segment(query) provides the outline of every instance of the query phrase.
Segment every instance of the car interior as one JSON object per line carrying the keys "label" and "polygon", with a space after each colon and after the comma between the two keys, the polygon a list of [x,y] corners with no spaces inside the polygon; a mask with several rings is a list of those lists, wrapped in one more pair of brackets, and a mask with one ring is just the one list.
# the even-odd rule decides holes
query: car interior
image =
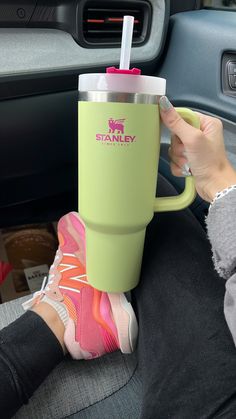
{"label": "car interior", "polygon": [[[85,73],[105,72],[108,66],[118,66],[119,60],[123,15],[134,15],[134,31],[130,66],[142,69],[142,74],[165,78],[167,82],[167,95],[174,106],[186,107],[221,119],[223,123],[226,148],[229,159],[236,169],[236,0],[13,0],[0,1],[0,188],[0,228],[3,235],[19,226],[38,226],[42,223],[56,223],[61,216],[71,211],[78,211],[78,75]],[[112,393],[126,391],[127,404],[130,397],[135,401],[131,418],[138,418],[140,413],[140,390],[142,384],[138,373],[136,353],[128,356],[116,353],[88,363],[76,363],[67,359],[52,373],[33,396],[28,405],[22,407],[15,417],[41,419],[82,418],[104,418],[102,411],[100,417],[94,416],[93,406],[100,402],[93,390],[88,394],[85,389],[101,385],[108,407]],[[23,313],[21,305],[32,289],[27,287],[27,291],[19,294],[19,298],[0,299],[0,330]],[[159,171],[175,188],[178,193],[183,189],[184,178],[175,178],[170,172],[168,156],[170,133],[163,128]],[[197,196],[190,208],[203,227],[208,205]],[[65,400],[64,386],[70,386],[70,400]],[[0,293],[8,285],[0,284]],[[121,414],[120,418],[128,418]]]}

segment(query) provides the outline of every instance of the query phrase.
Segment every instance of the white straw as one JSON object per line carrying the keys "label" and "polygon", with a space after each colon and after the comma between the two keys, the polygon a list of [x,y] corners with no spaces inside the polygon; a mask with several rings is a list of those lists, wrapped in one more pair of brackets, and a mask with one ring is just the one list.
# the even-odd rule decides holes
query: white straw
{"label": "white straw", "polygon": [[133,32],[134,21],[134,17],[132,16],[124,16],[123,22],[122,39],[121,47],[120,64],[119,68],[122,69],[128,70],[130,66],[130,60],[131,48]]}

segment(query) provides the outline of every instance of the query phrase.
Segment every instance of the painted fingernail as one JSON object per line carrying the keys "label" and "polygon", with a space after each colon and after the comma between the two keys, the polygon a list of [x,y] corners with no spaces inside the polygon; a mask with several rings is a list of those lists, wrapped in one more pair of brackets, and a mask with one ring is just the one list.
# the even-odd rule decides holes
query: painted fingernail
{"label": "painted fingernail", "polygon": [[166,96],[162,96],[159,101],[159,104],[162,111],[166,111],[170,110],[173,106]]}
{"label": "painted fingernail", "polygon": [[185,172],[187,171],[182,170],[182,175],[186,177],[192,176],[191,175],[191,173],[189,172]]}
{"label": "painted fingernail", "polygon": [[183,176],[191,176],[191,170],[188,164],[186,162],[182,167],[182,172]]}
{"label": "painted fingernail", "polygon": [[183,169],[187,172],[190,172],[190,167],[188,163],[186,163],[183,165]]}

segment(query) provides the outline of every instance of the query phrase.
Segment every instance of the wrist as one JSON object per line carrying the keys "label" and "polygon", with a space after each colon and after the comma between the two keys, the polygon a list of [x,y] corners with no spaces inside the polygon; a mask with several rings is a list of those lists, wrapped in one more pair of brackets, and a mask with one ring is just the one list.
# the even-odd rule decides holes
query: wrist
{"label": "wrist", "polygon": [[212,202],[216,196],[217,193],[222,191],[235,184],[236,184],[236,173],[235,171],[229,163],[223,170],[212,176],[210,180],[207,183],[204,189],[205,189],[205,194],[204,194],[206,197],[208,202]]}

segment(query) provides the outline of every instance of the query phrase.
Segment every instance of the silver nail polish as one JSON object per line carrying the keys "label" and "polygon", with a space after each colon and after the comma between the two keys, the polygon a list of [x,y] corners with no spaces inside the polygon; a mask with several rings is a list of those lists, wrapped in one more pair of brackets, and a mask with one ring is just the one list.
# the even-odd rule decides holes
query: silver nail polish
{"label": "silver nail polish", "polygon": [[183,169],[187,172],[191,173],[189,164],[187,163],[186,162],[183,166]]}
{"label": "silver nail polish", "polygon": [[159,101],[160,108],[164,111],[167,111],[173,107],[173,106],[166,96],[162,96]]}
{"label": "silver nail polish", "polygon": [[184,177],[192,176],[191,175],[191,173],[189,172],[184,171],[186,170],[182,170],[182,172],[181,172]]}
{"label": "silver nail polish", "polygon": [[190,167],[188,163],[185,163],[182,167],[182,172],[183,176],[191,176],[191,172]]}

